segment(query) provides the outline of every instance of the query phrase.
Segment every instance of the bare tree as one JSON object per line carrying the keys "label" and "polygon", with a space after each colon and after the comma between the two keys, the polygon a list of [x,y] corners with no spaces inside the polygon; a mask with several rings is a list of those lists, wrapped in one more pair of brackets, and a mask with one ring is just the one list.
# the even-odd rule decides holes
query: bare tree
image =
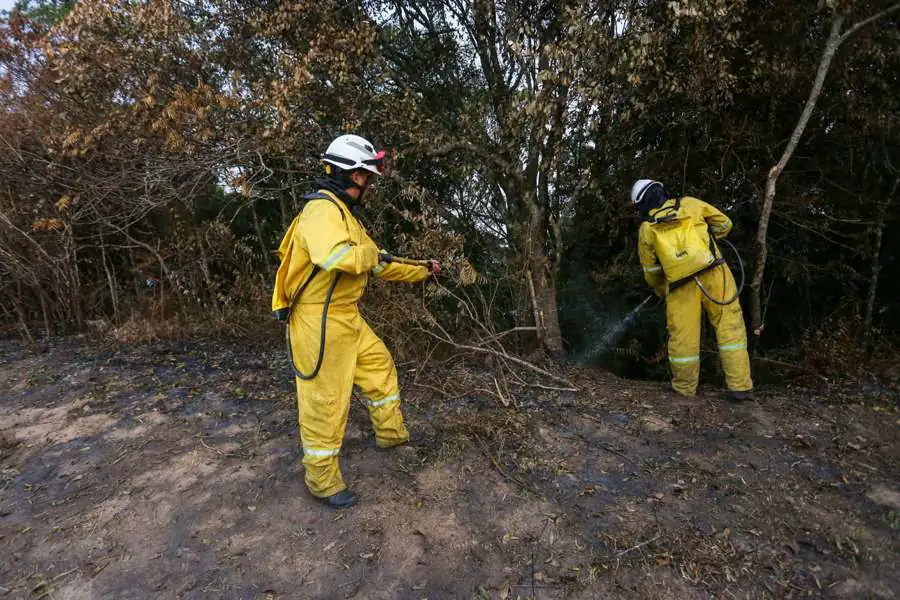
{"label": "bare tree", "polygon": [[869,17],[842,31],[846,16],[837,11],[833,14],[829,33],[819,63],[815,79],[802,113],[778,162],[770,169],[768,173],[756,237],[757,253],[756,263],[751,282],[751,328],[755,336],[760,336],[764,330],[762,299],[761,295],[768,254],[767,234],[776,192],[776,182],[791,158],[806,128],[820,95],[835,54],[839,47],[848,39],[864,27],[900,10],[899,2]]}

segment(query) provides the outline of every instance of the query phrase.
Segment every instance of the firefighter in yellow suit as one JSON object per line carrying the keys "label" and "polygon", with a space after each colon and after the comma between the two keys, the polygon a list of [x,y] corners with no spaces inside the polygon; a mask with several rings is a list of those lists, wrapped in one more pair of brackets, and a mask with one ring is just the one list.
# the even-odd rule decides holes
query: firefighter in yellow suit
{"label": "firefighter in yellow suit", "polygon": [[[668,353],[673,377],[672,385],[677,394],[695,396],[699,378],[701,317],[704,311],[715,330],[719,353],[726,379],[728,399],[735,401],[749,400],[753,395],[745,324],[736,293],[736,284],[728,265],[724,263],[715,241],[726,236],[732,228],[731,219],[714,207],[694,197],[669,198],[661,182],[642,178],[632,186],[631,199],[644,218],[639,233],[639,257],[646,280],[659,296],[665,298],[667,307]],[[710,296],[703,294],[702,286]]]}
{"label": "firefighter in yellow suit", "polygon": [[[319,357],[323,318],[326,325],[323,356],[318,374],[306,380],[296,377],[300,430],[306,483],[312,494],[333,508],[346,508],[357,503],[359,497],[344,485],[338,460],[347,422],[353,385],[358,386],[366,398],[378,448],[390,448],[410,441],[401,411],[397,372],[388,349],[359,313],[358,304],[370,277],[394,281],[419,282],[441,269],[437,261],[428,261],[428,266],[411,266],[394,262],[376,246],[350,208],[361,202],[372,180],[384,171],[384,151],[378,152],[362,137],[344,134],[333,141],[322,158],[328,176],[292,223],[277,250],[281,263],[276,275],[272,304],[277,319],[288,322],[294,368],[306,374],[312,373]],[[338,277],[324,316],[325,300],[334,278]]]}

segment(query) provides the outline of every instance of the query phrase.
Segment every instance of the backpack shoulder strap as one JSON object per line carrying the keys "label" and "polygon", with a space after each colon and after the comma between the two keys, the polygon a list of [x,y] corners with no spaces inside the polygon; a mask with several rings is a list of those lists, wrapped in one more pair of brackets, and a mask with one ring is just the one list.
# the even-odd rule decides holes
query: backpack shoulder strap
{"label": "backpack shoulder strap", "polygon": [[344,211],[336,201],[330,196],[322,192],[316,191],[304,195],[301,199],[303,201],[304,207],[309,202],[313,200],[327,200],[337,207],[342,217],[342,221],[346,222],[346,217]]}
{"label": "backpack shoulder strap", "polygon": [[[346,226],[346,218],[345,213],[338,202],[336,202],[330,195],[317,191],[303,195],[301,198],[304,208],[308,202],[315,200],[326,200],[332,203],[340,212],[342,220]],[[291,308],[293,308],[299,298],[315,277],[321,271],[321,267],[313,263],[310,274],[302,285],[295,292],[291,300]]]}
{"label": "backpack shoulder strap", "polygon": [[678,214],[681,206],[682,197],[676,197],[673,205],[665,208],[665,202],[662,207],[658,208],[652,216],[648,216],[647,220],[652,225],[669,223],[678,218]]}

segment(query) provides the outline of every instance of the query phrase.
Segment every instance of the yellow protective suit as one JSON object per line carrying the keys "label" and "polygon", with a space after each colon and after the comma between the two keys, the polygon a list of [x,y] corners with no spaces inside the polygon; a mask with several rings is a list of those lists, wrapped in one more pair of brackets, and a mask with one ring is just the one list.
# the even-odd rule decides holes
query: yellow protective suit
{"label": "yellow protective suit", "polygon": [[378,447],[390,447],[405,442],[409,437],[401,412],[397,373],[389,351],[360,315],[357,304],[363,293],[370,275],[386,280],[415,282],[428,278],[427,268],[379,262],[379,249],[343,202],[327,190],[319,190],[334,200],[310,200],[287,231],[277,252],[282,264],[277,271],[272,303],[273,311],[289,307],[294,293],[310,275],[314,264],[322,269],[305,290],[291,311],[289,322],[294,363],[304,373],[311,372],[319,353],[321,320],[325,296],[337,272],[341,275],[332,297],[328,314],[324,360],[317,377],[307,382],[296,377],[301,442],[303,447],[306,484],[315,496],[330,496],[346,488],[340,472],[338,458],[346,427],[353,384],[357,385],[366,397]]}
{"label": "yellow protective suit", "polygon": [[[661,234],[660,226],[644,221],[639,231],[639,256],[646,280],[667,303],[668,351],[673,378],[672,386],[677,393],[690,396],[695,394],[699,379],[701,318],[704,311],[715,330],[718,347],[728,389],[735,391],[748,391],[752,389],[746,332],[742,313],[738,300],[726,306],[718,305],[704,296],[695,282],[691,281],[669,292],[671,281],[660,264],[669,260],[661,260],[657,251],[668,246],[655,238]],[[696,198],[685,197],[680,199],[678,217],[688,217],[694,225],[694,243],[705,245],[695,249],[697,255],[708,251],[710,243],[709,230],[718,239],[727,236],[732,226],[730,219],[714,207]],[[700,281],[713,298],[724,301],[734,296],[736,285],[728,264],[722,264],[697,275]],[[676,200],[670,199],[659,208],[650,211],[650,217],[671,212]],[[713,240],[713,247],[717,256],[721,256]]]}

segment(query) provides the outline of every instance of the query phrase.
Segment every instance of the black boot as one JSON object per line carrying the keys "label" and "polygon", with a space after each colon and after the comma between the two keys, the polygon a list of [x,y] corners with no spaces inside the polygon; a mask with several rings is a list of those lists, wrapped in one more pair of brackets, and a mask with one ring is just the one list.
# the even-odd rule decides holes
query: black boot
{"label": "black boot", "polygon": [[388,447],[381,447],[376,445],[376,450],[381,451],[388,451],[398,447],[409,446],[416,447],[426,445],[427,441],[424,435],[419,432],[411,432],[407,440]]}
{"label": "black boot", "polygon": [[327,497],[318,498],[319,501],[334,509],[342,509],[349,508],[357,504],[359,500],[358,494],[346,489]]}
{"label": "black boot", "polygon": [[749,401],[753,400],[753,391],[740,391],[730,390],[726,392],[726,400],[737,403]]}

